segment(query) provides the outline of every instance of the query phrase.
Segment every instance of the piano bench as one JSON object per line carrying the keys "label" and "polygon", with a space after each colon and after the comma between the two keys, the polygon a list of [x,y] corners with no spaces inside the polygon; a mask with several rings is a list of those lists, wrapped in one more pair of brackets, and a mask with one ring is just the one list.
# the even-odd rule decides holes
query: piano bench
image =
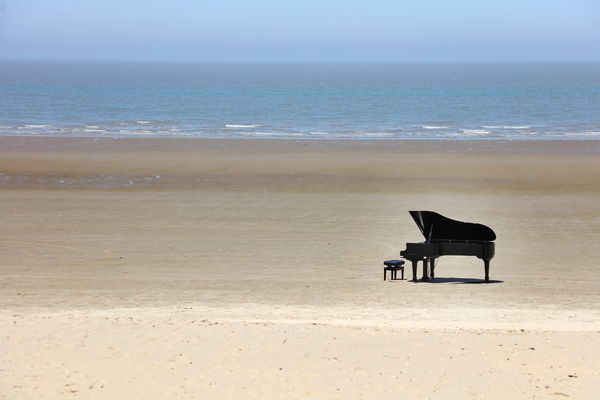
{"label": "piano bench", "polygon": [[390,271],[391,278],[389,279],[394,280],[398,279],[397,278],[397,271],[400,270],[401,272],[401,278],[403,281],[404,277],[404,265],[405,261],[403,260],[388,260],[383,262],[384,266],[384,281],[387,280],[387,271]]}

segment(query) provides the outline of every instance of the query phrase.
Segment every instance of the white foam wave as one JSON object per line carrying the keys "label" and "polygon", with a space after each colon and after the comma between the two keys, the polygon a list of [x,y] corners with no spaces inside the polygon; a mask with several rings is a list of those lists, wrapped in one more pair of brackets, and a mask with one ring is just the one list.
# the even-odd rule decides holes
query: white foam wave
{"label": "white foam wave", "polygon": [[563,135],[568,136],[575,136],[573,137],[580,136],[600,136],[600,131],[588,131],[586,132],[568,132]]}
{"label": "white foam wave", "polygon": [[246,135],[251,136],[255,135],[264,136],[286,136],[286,134],[284,133],[266,132],[255,132],[251,133],[247,133]]}
{"label": "white foam wave", "polygon": [[26,129],[47,128],[52,127],[52,125],[42,124],[26,124],[24,127],[24,128],[19,127],[19,129]]}
{"label": "white foam wave", "polygon": [[358,137],[362,136],[367,137],[396,137],[396,134],[392,133],[385,133],[365,132],[358,135]]}
{"label": "white foam wave", "polygon": [[99,132],[104,133],[102,132],[107,132],[107,130],[105,129],[84,129],[84,132]]}
{"label": "white foam wave", "polygon": [[476,130],[478,129],[471,130],[463,129],[465,130],[461,130],[461,132],[463,135],[470,136],[481,136],[488,135],[493,132],[486,130]]}
{"label": "white foam wave", "polygon": [[447,126],[422,126],[421,128],[430,130],[439,129],[448,129],[451,127]]}
{"label": "white foam wave", "polygon": [[144,130],[136,130],[130,129],[128,130],[120,130],[118,131],[122,134],[133,135],[142,135],[150,133],[155,133],[150,131]]}
{"label": "white foam wave", "polygon": [[149,124],[152,122],[150,121],[136,121],[136,123],[141,124]]}
{"label": "white foam wave", "polygon": [[256,128],[261,126],[257,124],[248,125],[234,124],[233,124],[226,124],[225,127],[228,128]]}
{"label": "white foam wave", "polygon": [[531,129],[531,126],[482,126],[482,128],[487,129],[511,129],[516,130]]}

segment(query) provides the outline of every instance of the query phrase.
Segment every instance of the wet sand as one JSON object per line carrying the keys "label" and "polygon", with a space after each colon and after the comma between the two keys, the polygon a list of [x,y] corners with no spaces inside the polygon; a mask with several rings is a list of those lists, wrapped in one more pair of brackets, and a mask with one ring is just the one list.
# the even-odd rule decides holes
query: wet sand
{"label": "wet sand", "polygon": [[[599,391],[600,285],[597,279],[600,215],[600,141],[497,142],[151,139],[1,137],[0,142],[0,208],[2,212],[0,288],[0,320],[5,328],[0,341],[0,392],[7,398],[113,397],[153,398],[177,395],[184,398],[482,398],[588,398]],[[441,257],[436,268],[436,279],[429,282],[383,281],[382,260],[396,258],[407,242],[423,240],[407,210],[433,210],[453,219],[486,224],[497,232],[496,255],[491,263],[490,284],[483,284],[483,261],[469,257]]]}

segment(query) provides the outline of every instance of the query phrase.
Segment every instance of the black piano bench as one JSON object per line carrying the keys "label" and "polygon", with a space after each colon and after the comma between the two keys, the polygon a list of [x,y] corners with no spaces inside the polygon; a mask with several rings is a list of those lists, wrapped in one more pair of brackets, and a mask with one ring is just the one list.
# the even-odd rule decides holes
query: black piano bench
{"label": "black piano bench", "polygon": [[400,270],[401,272],[401,278],[403,281],[404,277],[404,265],[405,261],[403,260],[388,260],[383,262],[384,266],[384,281],[387,280],[387,271],[391,271],[391,280],[396,280],[397,278],[397,271]]}

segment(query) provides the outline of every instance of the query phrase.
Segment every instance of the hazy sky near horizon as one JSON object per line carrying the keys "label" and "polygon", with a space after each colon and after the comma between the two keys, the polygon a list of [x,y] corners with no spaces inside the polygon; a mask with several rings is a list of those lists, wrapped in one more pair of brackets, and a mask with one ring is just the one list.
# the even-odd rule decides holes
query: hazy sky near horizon
{"label": "hazy sky near horizon", "polygon": [[301,1],[279,0],[230,0],[208,1],[176,0],[0,0],[0,58],[85,59],[183,61],[288,62],[385,62],[488,61],[577,61],[600,60],[600,0],[423,0],[417,1],[393,0],[305,0]]}

